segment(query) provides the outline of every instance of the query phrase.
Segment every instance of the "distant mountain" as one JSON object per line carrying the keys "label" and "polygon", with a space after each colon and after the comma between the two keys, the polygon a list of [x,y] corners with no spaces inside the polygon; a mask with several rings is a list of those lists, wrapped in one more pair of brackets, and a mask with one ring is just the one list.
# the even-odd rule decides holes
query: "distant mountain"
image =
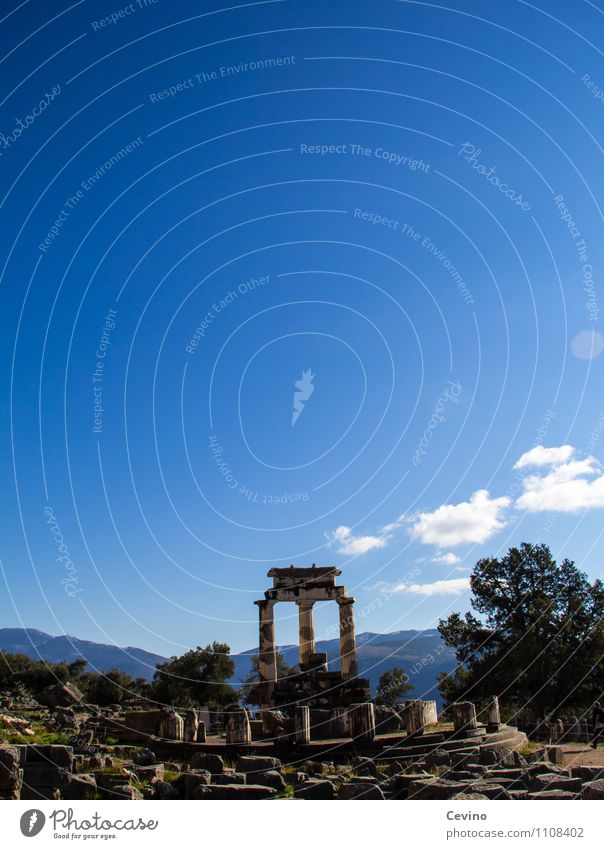
{"label": "distant mountain", "polygon": [[[357,635],[357,651],[360,676],[368,678],[374,693],[379,679],[384,672],[396,666],[402,667],[409,677],[414,689],[408,693],[410,698],[435,699],[440,707],[442,701],[437,686],[437,676],[442,672],[450,672],[457,666],[454,651],[444,646],[437,629],[419,631],[413,630],[381,634],[366,632]],[[236,669],[235,674],[231,680],[232,684],[243,682],[250,674],[252,657],[259,650],[255,648],[232,656]],[[339,639],[316,642],[316,651],[327,653],[329,669],[339,669]],[[299,661],[299,648],[296,644],[278,647],[288,665],[296,665]]]}
{"label": "distant mountain", "polygon": [[[369,679],[374,692],[381,674],[394,666],[400,666],[407,673],[414,688],[408,695],[413,698],[436,699],[440,706],[441,701],[436,685],[438,673],[452,671],[456,664],[454,652],[444,646],[437,629],[418,631],[414,630],[380,634],[365,632],[356,636],[360,675]],[[68,635],[55,637],[35,629],[6,629],[0,629],[0,650],[10,653],[23,653],[34,659],[42,659],[51,662],[71,662],[80,658],[87,659],[90,670],[105,671],[111,668],[119,668],[134,677],[152,678],[157,664],[163,662],[167,658],[133,647],[120,647],[83,640]],[[254,648],[232,656],[235,666],[235,673],[231,680],[233,686],[242,683],[250,674],[253,656],[259,649]],[[316,651],[327,653],[329,669],[339,669],[339,639],[316,642]],[[299,660],[299,647],[295,645],[278,646],[288,665],[296,665]]]}
{"label": "distant mountain", "polygon": [[133,647],[123,648],[108,644],[101,644],[66,635],[56,637],[35,629],[15,629],[5,628],[0,630],[0,650],[10,653],[22,653],[36,660],[40,659],[55,663],[64,661],[69,663],[81,658],[88,660],[88,671],[105,671],[112,668],[117,668],[126,672],[135,678],[142,677],[148,679],[152,678],[157,664],[162,662],[167,658]]}

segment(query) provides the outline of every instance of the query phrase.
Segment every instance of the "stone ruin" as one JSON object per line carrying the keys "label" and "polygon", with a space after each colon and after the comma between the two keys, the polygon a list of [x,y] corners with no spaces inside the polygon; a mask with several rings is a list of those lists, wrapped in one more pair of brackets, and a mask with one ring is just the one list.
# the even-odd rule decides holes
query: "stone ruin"
{"label": "stone ruin", "polygon": [[[341,709],[370,699],[369,680],[358,677],[358,667],[353,607],[355,599],[347,595],[345,587],[336,585],[336,578],[342,572],[334,567],[318,567],[313,564],[309,569],[293,566],[286,568],[273,568],[267,573],[273,580],[273,587],[265,592],[265,598],[255,602],[259,609],[259,668],[262,696],[262,711],[280,707],[293,716],[295,705],[331,710]],[[298,607],[299,623],[300,671],[284,680],[278,679],[277,670],[274,617],[274,606],[280,602],[294,602]],[[313,608],[316,601],[335,601],[339,608],[340,642],[340,670],[328,670],[327,654],[316,651],[315,642]]]}
{"label": "stone ruin", "polygon": [[[436,702],[417,699],[404,701],[393,718],[370,700],[369,682],[358,675],[352,598],[335,581],[340,572],[332,567],[290,568],[269,571],[273,585],[258,602],[260,621],[259,666],[262,702],[259,718],[238,704],[223,712],[210,712],[207,707],[180,711],[167,707],[150,709],[147,702],[104,708],[81,704],[81,694],[60,684],[47,688],[32,709],[49,730],[68,733],[71,745],[37,745],[31,738],[30,720],[15,715],[15,702],[4,699],[0,727],[26,741],[20,745],[0,740],[0,799],[269,799],[285,795],[300,799],[604,799],[604,766],[565,765],[561,743],[566,739],[588,739],[590,728],[582,719],[550,721],[532,729],[531,737],[547,744],[530,752],[525,732],[501,722],[498,698],[494,696],[478,707],[468,700],[448,706],[453,725],[437,723]],[[277,601],[294,601],[299,609],[300,671],[286,680],[278,680],[273,611]],[[316,651],[313,618],[314,602],[331,599],[339,604],[341,669],[330,672],[325,654]],[[102,741],[115,736],[117,744]]]}

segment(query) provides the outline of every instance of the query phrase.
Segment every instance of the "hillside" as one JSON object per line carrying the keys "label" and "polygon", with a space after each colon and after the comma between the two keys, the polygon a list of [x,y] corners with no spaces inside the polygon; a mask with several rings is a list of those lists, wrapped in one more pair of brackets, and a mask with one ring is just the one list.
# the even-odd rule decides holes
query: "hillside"
{"label": "hillside", "polygon": [[166,658],[135,647],[121,647],[84,640],[69,635],[53,636],[35,629],[17,629],[5,628],[0,630],[0,650],[10,653],[22,653],[34,659],[40,659],[55,663],[65,661],[69,663],[80,658],[87,659],[90,671],[105,671],[112,668],[118,668],[136,678],[141,677],[152,679],[156,665]]}
{"label": "hillside", "polygon": [[[453,651],[444,647],[437,631],[433,629],[421,631],[402,631],[385,634],[366,632],[357,635],[359,675],[369,678],[373,692],[381,674],[394,666],[402,666],[414,687],[409,696],[415,698],[434,698],[440,703],[436,682],[438,673],[451,671],[456,664]],[[91,670],[105,671],[111,668],[121,669],[134,677],[152,678],[157,663],[163,662],[166,658],[135,647],[121,647],[84,640],[70,636],[52,636],[37,629],[0,629],[0,650],[10,653],[23,653],[34,659],[42,659],[51,662],[71,661],[85,657]],[[257,652],[257,647],[232,656],[236,671],[230,682],[236,686],[250,675],[252,655]],[[330,668],[337,669],[339,665],[339,639],[316,642],[317,651],[327,653]],[[287,665],[297,665],[299,657],[298,645],[279,646]]]}

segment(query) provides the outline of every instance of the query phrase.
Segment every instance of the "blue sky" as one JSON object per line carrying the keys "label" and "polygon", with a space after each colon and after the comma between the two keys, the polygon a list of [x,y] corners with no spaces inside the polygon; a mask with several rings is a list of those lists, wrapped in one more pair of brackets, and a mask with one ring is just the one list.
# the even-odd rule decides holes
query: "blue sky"
{"label": "blue sky", "polygon": [[[451,2],[448,7],[419,2],[265,2],[236,4],[169,2],[37,3],[4,6],[0,120],[2,368],[2,584],[0,622],[172,654],[217,638],[238,650],[254,646],[257,630],[255,600],[268,585],[267,570],[274,565],[336,564],[357,603],[359,632],[434,627],[439,617],[468,607],[467,580],[473,562],[525,540],[549,542],[556,556],[573,558],[592,578],[602,574],[604,483],[601,305],[602,225],[603,10],[597,3]],[[276,631],[281,643],[297,640],[296,609],[282,607]],[[316,610],[317,637],[332,636],[338,612],[327,605]]]}

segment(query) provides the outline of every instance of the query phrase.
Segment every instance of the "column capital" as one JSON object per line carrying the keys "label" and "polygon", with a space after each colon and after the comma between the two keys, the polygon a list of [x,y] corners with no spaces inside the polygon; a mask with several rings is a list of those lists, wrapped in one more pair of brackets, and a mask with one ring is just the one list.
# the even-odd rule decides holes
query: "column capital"
{"label": "column capital", "polygon": [[295,602],[298,607],[302,609],[312,609],[315,603],[315,600],[298,600]]}
{"label": "column capital", "polygon": [[340,597],[336,599],[337,603],[341,606],[346,605],[351,605],[355,603],[355,597],[345,596],[344,597]]}
{"label": "column capital", "polygon": [[272,607],[276,604],[276,600],[272,599],[260,599],[254,601],[254,604],[258,605],[261,610],[265,610]]}

